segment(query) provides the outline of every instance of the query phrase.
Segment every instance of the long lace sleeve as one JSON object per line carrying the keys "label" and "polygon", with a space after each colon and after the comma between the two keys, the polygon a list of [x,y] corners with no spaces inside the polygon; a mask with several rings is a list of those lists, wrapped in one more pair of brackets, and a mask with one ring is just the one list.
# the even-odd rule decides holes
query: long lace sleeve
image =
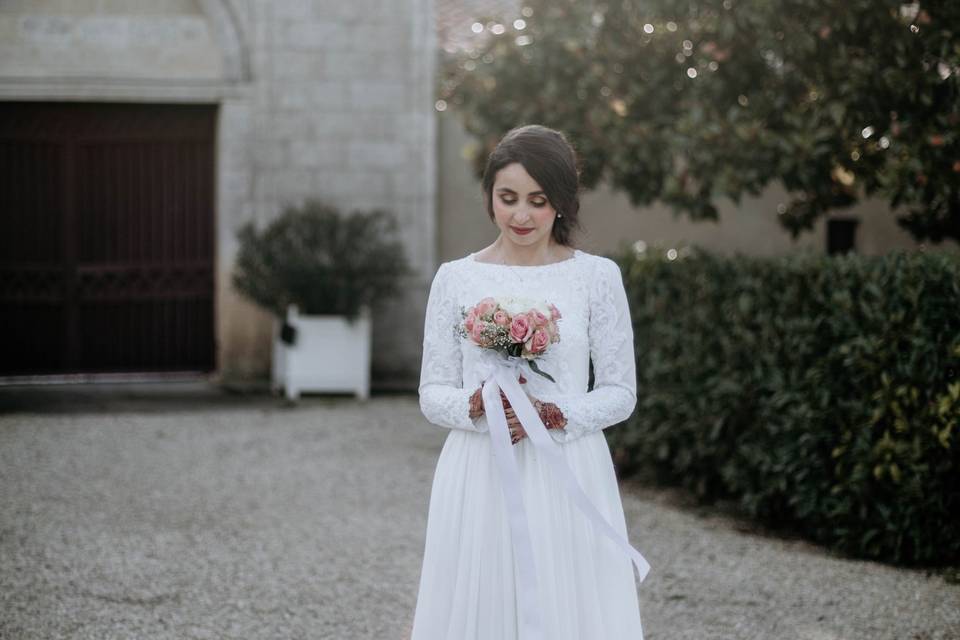
{"label": "long lace sleeve", "polygon": [[428,421],[438,426],[475,431],[485,431],[469,417],[469,399],[475,389],[462,389],[462,359],[459,337],[455,332],[455,324],[459,319],[457,303],[450,286],[447,263],[442,263],[433,279],[426,306],[420,382],[418,392],[421,411]]}
{"label": "long lace sleeve", "polygon": [[631,415],[636,405],[636,367],[631,316],[619,266],[610,258],[603,258],[598,265],[595,284],[590,293],[590,318],[588,328],[589,347],[594,369],[594,387],[589,393],[545,395],[540,399],[556,404],[568,420],[564,429],[550,430],[555,440],[568,442],[592,432],[623,422]]}

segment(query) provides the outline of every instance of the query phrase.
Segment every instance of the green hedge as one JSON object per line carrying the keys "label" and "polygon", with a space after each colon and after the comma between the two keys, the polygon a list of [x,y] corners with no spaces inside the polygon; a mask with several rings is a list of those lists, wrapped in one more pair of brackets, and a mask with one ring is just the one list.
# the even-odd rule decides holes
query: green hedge
{"label": "green hedge", "polygon": [[776,258],[722,257],[695,247],[683,247],[672,260],[663,250],[623,251],[613,257],[621,266],[632,309],[637,355],[638,405],[629,422],[606,432],[621,472],[691,489],[704,501],[735,499],[748,513],[770,525],[785,527],[850,555],[909,564],[939,564],[960,561],[960,287],[960,259],[941,253],[893,253],[881,257],[827,256],[804,252]]}

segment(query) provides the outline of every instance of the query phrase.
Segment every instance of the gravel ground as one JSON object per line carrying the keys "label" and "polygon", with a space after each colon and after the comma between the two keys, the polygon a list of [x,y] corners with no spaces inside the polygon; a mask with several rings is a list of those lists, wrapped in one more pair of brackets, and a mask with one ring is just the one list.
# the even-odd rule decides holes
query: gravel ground
{"label": "gravel ground", "polygon": [[[418,584],[432,474],[446,431],[423,420],[414,395],[376,396],[364,404],[347,397],[311,397],[292,409],[273,399],[226,395],[198,385],[84,390],[0,390],[0,505],[0,639],[25,639],[405,639],[409,633]],[[960,585],[946,583],[941,575],[840,558],[805,542],[768,535],[726,514],[684,506],[675,493],[621,483],[631,539],[653,566],[639,592],[646,639],[960,640]]]}

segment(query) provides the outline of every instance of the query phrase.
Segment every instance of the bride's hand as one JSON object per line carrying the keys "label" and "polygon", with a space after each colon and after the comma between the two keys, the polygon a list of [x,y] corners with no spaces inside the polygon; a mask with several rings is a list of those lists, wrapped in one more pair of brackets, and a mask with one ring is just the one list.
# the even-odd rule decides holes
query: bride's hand
{"label": "bride's hand", "polygon": [[[512,444],[515,444],[527,436],[527,435],[512,406],[503,391],[501,389],[501,399],[503,403],[505,415],[506,416]],[[525,378],[521,375],[519,380],[521,384],[526,382]],[[527,393],[528,398],[533,402],[534,398]]]}
{"label": "bride's hand", "polygon": [[566,426],[567,421],[561,410],[553,402],[544,402],[534,396],[528,394],[528,398],[533,406],[544,425],[546,429],[561,429]]}
{"label": "bride's hand", "polygon": [[[471,419],[475,419],[481,416],[485,413],[483,405],[482,395],[483,385],[479,385],[469,399],[470,406],[469,415]],[[512,416],[512,407],[505,393],[501,388],[500,393],[502,404],[505,411],[510,410]],[[526,380],[521,373],[518,380],[521,384],[526,383]],[[526,395],[533,401],[532,396],[525,391]]]}
{"label": "bride's hand", "polygon": [[[514,444],[527,437],[526,433],[505,393],[500,389],[500,396],[512,442]],[[476,408],[475,414],[471,411],[471,417],[482,415],[482,405],[480,399],[480,395],[482,391],[482,386],[474,392],[474,396],[471,401]],[[522,385],[527,382],[526,378],[520,373],[518,381]],[[531,403],[533,403],[536,399],[524,390]]]}

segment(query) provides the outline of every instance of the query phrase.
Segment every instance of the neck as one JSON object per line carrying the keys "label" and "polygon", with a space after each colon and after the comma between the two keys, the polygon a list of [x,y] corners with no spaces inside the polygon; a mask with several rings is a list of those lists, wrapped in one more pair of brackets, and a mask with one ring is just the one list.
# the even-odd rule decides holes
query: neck
{"label": "neck", "polygon": [[536,245],[524,246],[508,241],[501,234],[494,243],[497,257],[501,263],[518,266],[534,266],[552,263],[563,259],[564,248],[552,240],[552,236],[547,236],[545,241]]}

